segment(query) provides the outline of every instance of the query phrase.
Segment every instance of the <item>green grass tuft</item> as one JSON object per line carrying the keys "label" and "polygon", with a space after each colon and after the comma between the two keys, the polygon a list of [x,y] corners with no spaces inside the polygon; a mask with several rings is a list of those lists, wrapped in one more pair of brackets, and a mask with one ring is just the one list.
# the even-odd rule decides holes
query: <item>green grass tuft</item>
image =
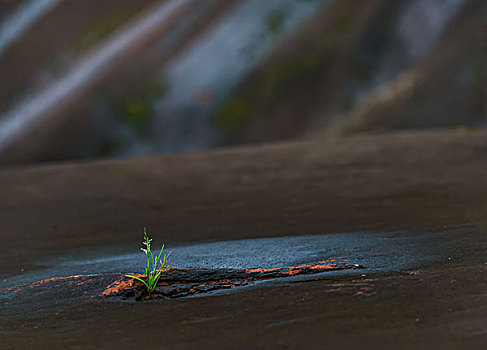
{"label": "green grass tuft", "polygon": [[[130,277],[140,281],[145,285],[149,294],[153,292],[161,276],[162,272],[166,270],[169,267],[165,266],[167,254],[165,252],[163,256],[164,245],[163,244],[160,252],[158,256],[154,256],[151,250],[151,243],[152,239],[148,237],[147,232],[145,227],[144,230],[144,240],[143,245],[146,247],[140,249],[146,254],[147,260],[147,266],[145,269],[146,281],[138,277],[130,275],[125,275],[126,277]],[[160,264],[159,269],[157,266]]]}

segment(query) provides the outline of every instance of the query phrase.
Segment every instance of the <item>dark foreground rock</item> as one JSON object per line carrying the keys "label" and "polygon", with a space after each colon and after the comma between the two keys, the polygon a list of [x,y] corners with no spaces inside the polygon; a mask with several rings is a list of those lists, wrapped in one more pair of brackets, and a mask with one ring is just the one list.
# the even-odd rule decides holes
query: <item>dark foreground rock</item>
{"label": "dark foreground rock", "polygon": [[[8,298],[0,308],[0,349],[48,348],[79,349],[162,348],[193,349],[197,348],[422,349],[485,349],[487,342],[487,173],[487,133],[483,131],[464,132],[430,131],[381,135],[365,135],[330,141],[300,142],[224,150],[210,153],[151,157],[138,159],[7,168],[0,170],[0,270],[2,287],[8,277],[37,271],[37,263],[81,251],[96,249],[129,253],[139,246],[141,228],[147,225],[156,239],[171,245],[253,238],[372,231],[436,232],[431,242],[438,249],[445,249],[445,236],[452,235],[457,239],[441,260],[387,273],[315,278],[259,288],[242,288],[240,292],[200,298],[181,298],[134,303],[112,298],[83,297],[85,291],[96,290],[100,293],[120,275],[92,277],[86,282],[76,278],[69,300],[51,298],[33,307],[28,298]],[[59,282],[53,281],[36,287],[41,289]],[[402,256],[390,246],[391,254]]]}

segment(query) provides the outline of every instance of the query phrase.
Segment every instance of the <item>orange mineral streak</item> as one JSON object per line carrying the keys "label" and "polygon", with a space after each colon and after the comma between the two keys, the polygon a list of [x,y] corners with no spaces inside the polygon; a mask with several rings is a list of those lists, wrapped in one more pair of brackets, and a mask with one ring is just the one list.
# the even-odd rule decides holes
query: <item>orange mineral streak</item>
{"label": "orange mineral streak", "polygon": [[377,292],[376,291],[360,290],[362,291],[357,291],[355,294],[355,296],[371,296],[376,295]]}
{"label": "orange mineral streak", "polygon": [[337,266],[336,264],[329,264],[325,265],[315,264],[310,264],[306,265],[302,265],[290,268],[289,269],[289,275],[293,276],[301,273],[305,268],[309,268],[313,270],[320,270],[324,271],[329,270]]}
{"label": "orange mineral streak", "polygon": [[[217,288],[220,289],[232,288],[238,286],[245,285],[249,282],[273,278],[288,277],[303,274],[307,274],[316,273],[334,270],[341,267],[331,259],[326,261],[322,261],[312,264],[305,264],[294,266],[271,268],[257,268],[240,270],[249,276],[240,276],[233,279],[221,279],[196,283],[189,283],[182,281],[175,284],[190,284],[190,288],[187,295],[198,294],[207,292],[204,288],[218,284]],[[126,279],[122,278],[115,281],[106,288],[107,289],[98,296],[105,296],[117,295],[120,291],[132,289],[142,283],[134,279]],[[171,285],[171,282],[164,281],[164,276],[162,275],[158,285],[161,286]],[[335,288],[330,291],[336,291],[341,290],[342,284],[331,284]],[[359,268],[359,265],[354,264],[353,266],[344,268]],[[276,272],[278,273],[270,276],[265,273]],[[133,274],[137,277],[145,277],[145,275]]]}
{"label": "orange mineral streak", "polygon": [[264,273],[266,272],[279,270],[282,268],[256,268],[252,269],[247,269],[243,271],[246,273]]}
{"label": "orange mineral streak", "polygon": [[323,261],[315,264],[305,264],[296,266],[280,268],[263,268],[247,269],[243,271],[246,273],[262,273],[285,269],[289,270],[282,273],[286,273],[292,276],[299,274],[305,269],[320,270],[326,271],[335,268],[338,264],[330,264],[329,261]]}
{"label": "orange mineral streak", "polygon": [[38,286],[44,284],[51,282],[64,280],[75,279],[83,277],[82,275],[72,275],[74,276],[69,276],[55,277],[38,281],[26,284],[13,286],[7,288],[5,289],[10,291],[14,289],[16,289],[11,293],[15,293],[26,287],[33,288]]}
{"label": "orange mineral streak", "polygon": [[[141,283],[135,279],[129,277],[125,278],[125,276],[123,279],[114,281],[114,282],[109,285],[99,296],[109,296],[117,293],[121,290],[128,289],[130,289],[139,284]],[[147,277],[145,275],[139,274],[130,274],[133,276],[141,278]]]}

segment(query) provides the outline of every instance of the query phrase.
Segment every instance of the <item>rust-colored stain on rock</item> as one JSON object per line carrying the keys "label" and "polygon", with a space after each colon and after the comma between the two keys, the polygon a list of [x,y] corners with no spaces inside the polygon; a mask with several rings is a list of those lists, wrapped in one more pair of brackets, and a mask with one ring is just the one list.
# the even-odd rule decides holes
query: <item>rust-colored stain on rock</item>
{"label": "rust-colored stain on rock", "polygon": [[[219,290],[226,290],[251,284],[257,281],[276,279],[302,275],[307,275],[334,271],[359,269],[364,268],[357,264],[340,263],[331,260],[308,264],[303,264],[295,266],[272,268],[261,268],[239,269],[223,268],[217,269],[197,268],[189,269],[169,268],[164,272],[155,289],[149,296],[143,283],[135,279],[123,276],[113,279],[115,277],[97,275],[93,276],[78,275],[53,277],[25,284],[12,286],[5,289],[2,297],[6,300],[20,294],[22,298],[27,298],[31,299],[35,296],[50,295],[65,295],[71,297],[73,292],[77,294],[88,294],[93,298],[118,297],[124,299],[140,300],[153,299],[171,299],[207,293]],[[361,288],[356,295],[370,295],[371,291]],[[100,288],[104,283],[112,282],[100,292]],[[131,275],[144,279],[146,275],[136,274]]]}
{"label": "rust-colored stain on rock", "polygon": [[[69,280],[78,279],[84,276],[80,275],[71,275],[73,276],[68,276],[54,277],[37,281],[31,283],[7,287],[6,290],[9,294],[13,294],[18,292],[24,288],[34,288],[41,285],[52,282],[58,281]],[[77,283],[82,284],[85,282],[77,282]]]}
{"label": "rust-colored stain on rock", "polygon": [[[146,291],[144,285],[140,282],[132,278],[122,277],[110,284],[99,296],[103,297],[116,296],[125,299],[135,298],[135,300],[158,299],[176,298],[211,292],[216,290],[229,289],[247,285],[253,282],[258,281],[290,277],[300,275],[306,275],[334,271],[359,269],[364,267],[357,264],[342,263],[338,263],[333,260],[321,261],[317,263],[275,268],[228,269],[180,269],[172,268],[165,271],[154,291],[149,295]],[[146,277],[138,274],[137,277]]]}
{"label": "rust-colored stain on rock", "polygon": [[[130,289],[135,287],[139,285],[141,283],[135,279],[131,278],[130,279],[126,279],[120,280],[115,281],[106,288],[100,295],[101,296],[105,296],[116,295],[122,290]],[[137,274],[131,274],[134,276],[142,278],[146,276],[145,275]]]}

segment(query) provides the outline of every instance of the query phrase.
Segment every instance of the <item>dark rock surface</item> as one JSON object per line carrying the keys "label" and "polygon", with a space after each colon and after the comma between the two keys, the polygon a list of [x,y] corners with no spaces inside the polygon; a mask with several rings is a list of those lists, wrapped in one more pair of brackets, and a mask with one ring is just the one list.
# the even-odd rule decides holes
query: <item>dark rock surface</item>
{"label": "dark rock surface", "polygon": [[[120,275],[113,271],[90,277],[44,283],[35,287],[46,299],[2,298],[0,310],[0,345],[1,349],[46,348],[123,348],[127,347],[224,348],[238,345],[243,348],[279,348],[484,349],[487,341],[487,258],[487,135],[485,131],[464,132],[431,131],[427,132],[359,136],[324,142],[320,140],[225,150],[217,152],[86,163],[65,163],[0,169],[0,271],[2,292],[11,279],[27,276],[25,283],[57,276],[41,276],[46,267],[37,265],[50,259],[60,259],[69,270],[79,267],[70,257],[77,254],[120,254],[136,250],[140,243],[141,227],[148,226],[157,243],[162,241],[171,246],[254,238],[356,232],[367,240],[366,232],[395,232],[398,237],[406,237],[412,232],[426,244],[398,245],[392,237],[382,236],[379,241],[393,243],[380,248],[400,260],[408,250],[416,254],[422,245],[446,253],[421,264],[384,271],[348,275],[334,274],[267,285],[261,288],[241,288],[239,293],[216,294],[208,297],[172,299],[133,303],[113,298],[87,298],[84,291],[102,291]],[[51,290],[71,283],[70,299]],[[109,266],[114,263],[108,259],[98,264]],[[364,255],[363,250],[351,250],[351,254]],[[369,254],[380,255],[368,246]],[[31,289],[16,292],[30,294]]]}

